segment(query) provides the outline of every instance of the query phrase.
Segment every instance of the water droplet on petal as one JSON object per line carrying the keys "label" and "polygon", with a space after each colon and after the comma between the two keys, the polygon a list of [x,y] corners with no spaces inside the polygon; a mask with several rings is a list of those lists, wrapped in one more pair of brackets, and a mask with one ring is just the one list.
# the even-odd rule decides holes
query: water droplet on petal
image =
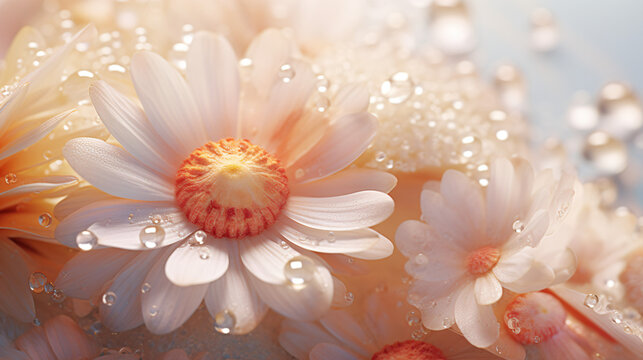
{"label": "water droplet on petal", "polygon": [[407,324],[410,326],[414,326],[420,323],[421,320],[418,314],[415,310],[412,310],[408,312],[406,316]]}
{"label": "water droplet on petal", "polygon": [[17,182],[17,175],[14,173],[7,173],[4,178],[6,184],[12,184]]}
{"label": "water droplet on petal", "polygon": [[525,224],[519,219],[513,222],[512,227],[513,231],[517,233],[521,233],[525,228]]}
{"label": "water droplet on petal", "polygon": [[47,294],[51,294],[55,289],[54,285],[50,282],[47,282],[44,287],[44,292]]}
{"label": "water droplet on petal", "polygon": [[587,294],[584,301],[584,305],[589,308],[592,309],[598,304],[599,300],[599,299],[598,295],[594,294]]}
{"label": "water droplet on petal", "polygon": [[198,250],[199,254],[199,258],[202,260],[206,260],[210,258],[210,252],[208,248],[206,247],[202,248],[201,248]]}
{"label": "water droplet on petal", "polygon": [[199,245],[203,245],[207,237],[207,233],[206,232],[202,230],[199,230],[195,232],[193,236],[195,242]]}
{"label": "water droplet on petal", "polygon": [[289,260],[284,267],[284,275],[290,284],[294,287],[303,287],[313,279],[316,269],[316,263],[311,259],[304,256],[296,256]]}
{"label": "water droplet on petal", "polygon": [[233,330],[236,324],[236,319],[234,315],[231,311],[225,310],[216,314],[214,318],[214,329],[218,332],[222,334],[230,334]]}
{"label": "water droplet on petal", "polygon": [[156,305],[154,305],[150,307],[149,311],[149,315],[152,317],[153,317],[157,316],[160,312],[160,310],[158,306]]}
{"label": "water droplet on petal", "polygon": [[413,89],[414,85],[408,73],[404,72],[398,72],[394,74],[387,80],[383,82],[380,88],[381,93],[391,104],[399,104],[407,100],[413,93]]}
{"label": "water droplet on petal", "polygon": [[300,179],[305,175],[305,171],[304,170],[300,168],[295,171],[295,179]]}
{"label": "water droplet on petal", "polygon": [[62,290],[58,289],[54,289],[51,295],[52,300],[57,303],[61,303],[65,300],[66,296],[64,294]]}
{"label": "water droplet on petal", "polygon": [[48,227],[51,225],[52,221],[52,216],[48,213],[43,213],[38,217],[38,221],[40,225],[44,227]]}
{"label": "water droplet on petal", "polygon": [[165,231],[161,226],[157,225],[151,225],[143,228],[139,234],[139,238],[142,245],[148,249],[157,248],[165,238]]}
{"label": "water droplet on petal", "polygon": [[39,293],[43,292],[45,284],[47,283],[47,277],[41,272],[35,272],[31,274],[30,273],[29,282],[29,286],[31,290],[35,293]]}
{"label": "water droplet on petal", "polygon": [[344,299],[348,305],[352,304],[354,301],[354,294],[351,292],[349,291],[345,293],[344,298]]}
{"label": "water droplet on petal", "polygon": [[111,306],[116,302],[117,296],[114,292],[110,291],[107,291],[107,292],[103,294],[102,299],[103,304],[108,305],[106,306]]}
{"label": "water droplet on petal", "polygon": [[141,293],[144,294],[148,293],[151,289],[151,285],[150,284],[146,282],[147,283],[143,283],[141,287]]}
{"label": "water droplet on petal", "polygon": [[77,246],[84,251],[88,251],[93,249],[97,245],[98,239],[96,235],[92,232],[88,230],[84,230],[77,234],[76,239]]}
{"label": "water droplet on petal", "polygon": [[285,64],[280,67],[278,74],[279,77],[283,83],[287,83],[291,82],[295,75],[295,71],[290,64]]}

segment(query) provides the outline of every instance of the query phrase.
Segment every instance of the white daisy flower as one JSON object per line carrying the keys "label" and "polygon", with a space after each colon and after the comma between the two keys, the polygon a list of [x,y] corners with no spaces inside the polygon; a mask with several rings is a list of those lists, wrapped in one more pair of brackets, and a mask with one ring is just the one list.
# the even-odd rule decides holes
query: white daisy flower
{"label": "white daisy flower", "polygon": [[404,222],[397,230],[396,241],[401,252],[410,259],[406,265],[406,271],[416,279],[409,293],[409,301],[422,310],[423,322],[427,328],[435,330],[448,329],[455,323],[466,338],[476,347],[487,347],[495,342],[499,333],[499,324],[495,317],[492,305],[500,300],[504,289],[519,293],[542,289],[567,279],[573,272],[575,261],[573,253],[566,249],[567,237],[562,226],[572,209],[574,198],[574,177],[567,174],[558,182],[554,182],[550,171],[544,171],[536,176],[528,162],[517,160],[515,164],[506,159],[498,159],[492,163],[489,182],[486,191],[462,173],[452,170],[445,172],[440,183],[430,182],[426,184],[421,196],[422,219],[427,223],[413,220]]}
{"label": "white daisy flower", "polygon": [[[382,172],[355,168],[344,170],[367,148],[375,133],[377,120],[367,112],[368,94],[358,86],[346,85],[331,99],[319,97],[314,92],[316,77],[306,63],[292,57],[294,46],[280,31],[267,30],[250,45],[241,70],[234,51],[223,37],[209,33],[197,33],[188,55],[187,80],[162,57],[145,51],[132,56],[131,76],[142,107],[101,81],[89,90],[96,110],[122,148],[96,139],[80,138],[69,141],[64,150],[66,158],[77,173],[103,193],[90,189],[61,203],[56,214],[64,218],[56,230],[56,238],[66,245],[88,249],[102,247],[72,259],[56,282],[69,296],[103,299],[99,309],[106,325],[119,332],[144,323],[153,333],[166,333],[179,327],[196,309],[204,298],[220,332],[245,333],[254,328],[269,307],[288,317],[312,321],[327,311],[333,299],[334,280],[319,254],[344,254],[363,259],[378,259],[392,254],[392,242],[368,228],[386,219],[393,211],[393,200],[386,194],[395,184],[394,176]],[[85,205],[70,213],[74,205]]]}
{"label": "white daisy flower", "polygon": [[376,360],[399,359],[451,360],[460,359],[498,359],[495,355],[472,346],[461,336],[450,331],[427,334],[420,329],[422,340],[411,339],[410,324],[415,321],[409,315],[417,317],[414,312],[409,312],[410,306],[403,304],[404,292],[396,291],[370,294],[357,314],[343,310],[332,310],[316,322],[297,321],[288,319],[283,321],[279,339],[281,346],[297,359],[306,360],[336,359],[343,360],[378,359]]}

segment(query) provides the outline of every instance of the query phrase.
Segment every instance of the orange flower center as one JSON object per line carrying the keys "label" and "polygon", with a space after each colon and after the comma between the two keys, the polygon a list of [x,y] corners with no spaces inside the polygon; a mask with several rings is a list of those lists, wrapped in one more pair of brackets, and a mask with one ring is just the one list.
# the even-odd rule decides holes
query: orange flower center
{"label": "orange flower center", "polygon": [[228,138],[215,142],[209,142],[193,151],[183,162],[176,175],[175,194],[177,203],[190,221],[215,237],[240,238],[259,234],[273,224],[287,200],[289,194],[288,181],[285,171],[278,160],[262,148],[245,140]]}
{"label": "orange flower center", "polygon": [[431,344],[415,340],[409,340],[402,342],[397,342],[393,344],[385,346],[383,349],[373,355],[372,360],[446,360],[446,359],[441,350]]}
{"label": "orange flower center", "polygon": [[619,276],[619,278],[625,289],[625,296],[632,306],[636,308],[639,312],[643,312],[643,249],[639,249],[629,256],[627,260],[626,266]]}
{"label": "orange flower center", "polygon": [[504,315],[505,325],[514,338],[522,344],[536,344],[547,340],[555,335],[565,326],[566,312],[560,302],[554,297],[548,294],[540,292],[535,292],[517,296],[507,307]]}
{"label": "orange flower center", "polygon": [[483,247],[472,253],[466,258],[466,267],[470,274],[475,275],[480,275],[485,273],[492,269],[498,261],[500,256],[500,250],[490,247]]}

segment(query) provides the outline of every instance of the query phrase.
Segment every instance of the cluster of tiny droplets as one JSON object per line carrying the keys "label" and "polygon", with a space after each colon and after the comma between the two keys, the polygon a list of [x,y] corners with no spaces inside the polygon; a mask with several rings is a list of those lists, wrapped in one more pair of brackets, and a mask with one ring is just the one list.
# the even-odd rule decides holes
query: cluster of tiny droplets
{"label": "cluster of tiny droplets", "polygon": [[326,77],[333,83],[366,83],[370,94],[369,111],[376,115],[379,120],[378,132],[372,145],[359,160],[367,166],[390,171],[409,172],[430,171],[437,168],[454,167],[463,170],[486,186],[489,160],[496,156],[510,156],[524,152],[526,125],[521,113],[504,110],[497,92],[480,79],[473,64],[468,61],[450,63],[434,50],[420,56],[411,56],[404,52],[394,52],[385,41],[376,45],[356,48],[343,48],[316,60],[324,69]]}
{"label": "cluster of tiny droplets", "polygon": [[618,307],[610,296],[602,294],[590,294],[585,295],[584,306],[592,310],[598,314],[608,314],[612,322],[620,327],[625,333],[634,335],[643,340],[643,320],[641,314],[635,309],[631,307]]}

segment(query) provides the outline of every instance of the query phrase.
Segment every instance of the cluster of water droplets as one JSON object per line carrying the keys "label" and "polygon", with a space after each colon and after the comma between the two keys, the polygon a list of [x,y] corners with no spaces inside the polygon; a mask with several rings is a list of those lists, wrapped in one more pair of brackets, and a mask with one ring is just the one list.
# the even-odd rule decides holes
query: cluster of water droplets
{"label": "cluster of water droplets", "polygon": [[635,309],[631,307],[621,307],[616,304],[610,296],[602,294],[596,294],[590,293],[585,296],[584,302],[584,306],[592,310],[598,314],[607,315],[614,324],[619,326],[625,333],[634,335],[643,340],[643,320],[641,314]]}
{"label": "cluster of water droplets", "polygon": [[41,272],[34,272],[29,275],[28,284],[31,291],[36,294],[44,293],[49,295],[52,300],[57,303],[62,303],[66,298],[62,290],[56,288],[53,283],[49,281],[49,280],[45,274]]}
{"label": "cluster of water droplets", "polygon": [[367,110],[376,115],[379,120],[378,132],[372,145],[358,161],[368,166],[385,170],[407,172],[425,171],[445,167],[458,167],[483,183],[487,181],[489,159],[493,155],[510,156],[523,151],[525,123],[521,113],[507,108],[503,102],[503,94],[518,91],[523,88],[515,85],[515,79],[499,79],[494,87],[486,84],[478,75],[474,64],[468,61],[450,62],[435,50],[412,56],[405,52],[394,51],[393,45],[384,40],[373,45],[361,47],[339,48],[327,57],[317,60],[324,69],[325,77],[335,83],[365,83],[370,93],[370,104]]}

